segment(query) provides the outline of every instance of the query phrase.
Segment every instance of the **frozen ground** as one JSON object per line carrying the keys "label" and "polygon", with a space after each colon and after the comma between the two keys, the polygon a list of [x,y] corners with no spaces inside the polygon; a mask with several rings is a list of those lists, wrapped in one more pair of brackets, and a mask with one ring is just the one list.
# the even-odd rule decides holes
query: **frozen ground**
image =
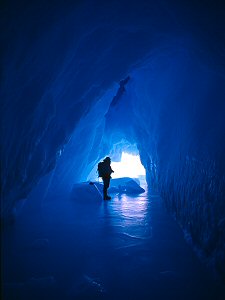
{"label": "frozen ground", "polygon": [[36,198],[27,203],[17,222],[17,226],[7,229],[2,239],[3,257],[4,261],[3,268],[4,300],[63,299],[151,299],[155,300],[174,299],[191,300],[224,299],[224,292],[219,284],[215,283],[208,271],[197,259],[189,245],[184,241],[182,232],[176,223],[166,212],[159,197],[146,192],[140,196],[114,195],[111,201],[102,201],[100,196],[93,186],[86,184],[78,184],[70,197],[63,195],[52,197],[40,206],[41,200]]}

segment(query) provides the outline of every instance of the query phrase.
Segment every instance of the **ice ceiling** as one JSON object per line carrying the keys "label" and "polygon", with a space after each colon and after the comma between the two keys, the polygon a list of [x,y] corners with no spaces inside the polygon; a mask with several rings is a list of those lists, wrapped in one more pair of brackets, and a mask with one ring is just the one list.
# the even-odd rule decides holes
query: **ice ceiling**
{"label": "ice ceiling", "polygon": [[133,154],[132,145],[136,145],[146,172],[149,186],[162,194],[168,207],[182,225],[190,234],[193,241],[215,265],[221,274],[225,276],[225,242],[225,176],[225,125],[224,121],[225,109],[225,11],[222,1],[205,1],[204,5],[197,1],[63,1],[45,1],[8,1],[1,4],[1,42],[2,72],[0,93],[2,132],[1,136],[2,192],[2,217],[9,216],[17,202],[27,197],[43,176],[50,174],[61,188],[70,188],[75,181],[85,180],[98,161],[107,154],[119,159],[123,148]]}

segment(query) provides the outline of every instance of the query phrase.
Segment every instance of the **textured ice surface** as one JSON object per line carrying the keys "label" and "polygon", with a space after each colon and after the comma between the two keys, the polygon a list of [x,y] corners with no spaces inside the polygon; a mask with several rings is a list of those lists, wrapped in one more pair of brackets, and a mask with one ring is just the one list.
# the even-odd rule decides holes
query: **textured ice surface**
{"label": "textured ice surface", "polygon": [[[31,197],[17,221],[17,226],[8,230],[3,237],[3,253],[5,253],[3,269],[4,287],[3,291],[4,299],[17,300],[44,299],[86,300],[103,299],[107,300],[120,299],[144,300],[153,299],[163,299],[202,300],[223,299],[225,292],[219,284],[215,283],[207,268],[201,264],[194,254],[192,249],[185,241],[181,230],[165,209],[160,198],[156,195],[141,194],[137,197],[122,195],[117,195],[110,201],[99,201],[98,195],[91,190],[92,186],[85,184],[74,186],[73,193],[77,199],[65,194],[47,198],[45,204],[38,210],[36,206],[39,200]],[[48,240],[48,247],[29,247],[33,244],[34,236],[38,242]],[[87,198],[89,193],[92,198]]]}

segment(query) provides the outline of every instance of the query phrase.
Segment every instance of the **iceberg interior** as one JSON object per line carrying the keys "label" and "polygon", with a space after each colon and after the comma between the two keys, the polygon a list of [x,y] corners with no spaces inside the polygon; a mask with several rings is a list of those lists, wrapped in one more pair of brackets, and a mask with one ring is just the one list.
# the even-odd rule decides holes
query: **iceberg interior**
{"label": "iceberg interior", "polygon": [[[3,300],[58,299],[118,299],[151,299],[214,300],[225,299],[225,10],[225,2],[217,0],[194,1],[190,0],[149,1],[47,0],[7,0],[0,4],[1,48],[1,79],[0,88],[1,110],[1,291]],[[109,202],[102,199],[102,183],[96,172],[98,163],[109,155],[115,168],[109,191],[112,198]],[[131,159],[121,172],[124,156]]]}

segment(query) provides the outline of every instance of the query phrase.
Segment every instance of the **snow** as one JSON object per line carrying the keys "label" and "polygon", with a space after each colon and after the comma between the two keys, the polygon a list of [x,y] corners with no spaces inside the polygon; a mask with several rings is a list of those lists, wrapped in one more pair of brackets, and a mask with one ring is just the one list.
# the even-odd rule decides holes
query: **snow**
{"label": "snow", "polygon": [[[134,179],[127,177],[122,177],[124,178],[119,178],[111,179],[110,184],[109,192],[114,192],[122,194],[122,193],[129,194],[140,194],[144,192],[145,192],[144,188],[142,187],[138,178]],[[143,182],[142,183],[143,185]]]}

